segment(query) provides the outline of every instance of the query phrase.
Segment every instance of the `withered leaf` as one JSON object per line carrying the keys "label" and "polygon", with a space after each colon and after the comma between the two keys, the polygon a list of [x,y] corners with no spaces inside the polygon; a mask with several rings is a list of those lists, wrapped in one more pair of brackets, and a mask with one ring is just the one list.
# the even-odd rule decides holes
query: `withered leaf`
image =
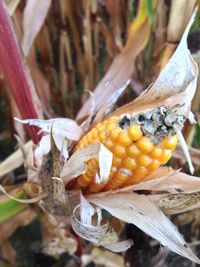
{"label": "withered leaf", "polygon": [[[112,251],[116,252],[120,252],[125,251],[132,246],[133,243],[131,239],[125,240],[120,242],[118,239],[117,234],[114,230],[111,225],[108,221],[106,223],[102,224],[98,224],[95,226],[91,224],[85,223],[90,221],[88,221],[88,217],[86,221],[82,221],[83,216],[85,220],[85,216],[81,215],[81,221],[77,216],[77,212],[80,207],[80,205],[78,205],[73,211],[73,215],[71,220],[72,222],[72,227],[76,233],[82,237],[83,238],[89,241],[94,243],[95,245],[102,246]],[[82,209],[80,212],[82,213],[87,211]],[[87,214],[86,217],[87,217],[93,214]],[[89,202],[88,205],[90,205]]]}
{"label": "withered leaf", "polygon": [[154,203],[149,200],[147,196],[134,193],[117,193],[115,196],[111,195],[104,196],[103,198],[98,196],[94,194],[87,197],[90,203],[94,204],[106,210],[111,214],[117,218],[125,222],[134,224],[149,235],[154,238],[161,242],[161,244],[167,247],[174,252],[195,262],[199,264],[200,260],[195,256],[191,249],[184,240],[176,228],[168,218],[164,214]]}
{"label": "withered leaf", "polygon": [[158,201],[158,203],[159,207],[163,209],[163,211],[167,214],[177,214],[181,213],[198,208],[200,207],[200,192],[196,192],[194,193],[187,193],[167,194],[161,194],[153,196],[149,196],[149,198],[153,201]]}
{"label": "withered leaf", "polygon": [[61,178],[59,178],[61,169],[61,155],[55,144],[52,134],[51,135],[51,148],[50,152],[46,155],[44,157],[42,165],[39,172],[39,177],[41,184],[42,190],[46,193],[46,197],[43,199],[44,207],[46,211],[54,215],[63,216],[69,215],[69,208],[67,205],[67,195],[65,191],[65,187]]}

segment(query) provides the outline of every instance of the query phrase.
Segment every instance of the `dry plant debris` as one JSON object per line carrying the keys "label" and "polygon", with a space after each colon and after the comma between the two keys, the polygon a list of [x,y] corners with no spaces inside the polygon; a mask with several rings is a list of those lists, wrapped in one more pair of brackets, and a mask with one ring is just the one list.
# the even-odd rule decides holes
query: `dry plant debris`
{"label": "dry plant debris", "polygon": [[[0,185],[0,191],[4,194],[0,199],[0,223],[3,222],[3,243],[12,233],[12,221],[8,221],[7,230],[3,210],[7,203],[14,201],[26,204],[26,210],[13,219],[16,226],[24,224],[22,217],[28,215],[28,223],[38,216],[43,227],[42,252],[59,260],[61,254],[67,252],[78,265],[81,259],[84,266],[92,261],[103,266],[122,266],[122,254],[117,256],[119,261],[111,260],[115,253],[124,252],[134,246],[134,240],[125,236],[121,230],[122,226],[115,226],[116,220],[136,226],[170,250],[198,264],[200,261],[169,218],[173,214],[178,214],[200,208],[200,182],[198,177],[188,175],[180,171],[179,165],[172,165],[178,168],[161,167],[171,159],[179,141],[182,151],[175,152],[175,156],[183,160],[183,153],[188,164],[190,172],[194,173],[193,163],[198,166],[198,151],[189,148],[184,138],[184,126],[195,121],[191,108],[197,85],[198,67],[187,48],[187,38],[197,11],[191,14],[195,6],[195,1],[191,1],[185,18],[178,21],[179,31],[172,31],[173,9],[179,9],[181,5],[171,4],[170,20],[167,31],[167,40],[180,40],[179,45],[167,43],[162,58],[155,63],[155,76],[162,70],[155,81],[134,100],[113,111],[119,96],[128,94],[127,89],[136,85],[135,93],[141,92],[140,83],[134,76],[137,72],[145,74],[145,69],[138,55],[152,39],[150,32],[158,19],[154,56],[158,57],[164,43],[163,30],[164,24],[161,15],[162,4],[144,0],[138,1],[138,12],[134,22],[130,23],[123,13],[127,9],[125,1],[83,1],[77,6],[71,1],[36,1],[28,0],[22,13],[23,1],[7,1],[8,11],[4,3],[0,3],[0,21],[5,27],[3,37],[0,41],[0,60],[2,76],[9,82],[3,86],[5,93],[8,86],[11,93],[10,100],[13,104],[12,113],[16,124],[25,124],[35,145],[30,141],[0,164],[0,177],[4,184]],[[25,161],[27,177],[23,182],[23,200],[17,185],[10,189],[3,178]],[[99,80],[98,61],[104,45],[107,51],[104,69],[105,75],[94,90],[94,86]],[[82,85],[89,93],[89,99],[85,102],[85,96],[80,100],[76,86],[82,80]],[[83,252],[79,236],[101,248],[92,249],[87,245]],[[14,259],[17,255],[8,241],[3,250],[4,260],[7,260],[6,249],[12,251]],[[13,16],[17,29],[17,35],[21,42],[21,49],[17,44],[17,39],[8,12]],[[62,28],[58,39],[56,21],[57,14],[59,14]],[[56,109],[65,116],[71,118],[54,118]],[[113,34],[110,30],[108,21],[109,15],[113,20]],[[24,137],[24,128],[17,126],[18,135]],[[53,54],[59,49],[59,59]],[[130,30],[123,33],[123,27]],[[55,44],[51,44],[52,35]],[[11,50],[9,54],[6,42]],[[155,5],[158,14],[154,13]],[[18,78],[17,69],[21,72]],[[7,218],[12,220],[13,214]],[[82,22],[83,28],[79,29]]]}

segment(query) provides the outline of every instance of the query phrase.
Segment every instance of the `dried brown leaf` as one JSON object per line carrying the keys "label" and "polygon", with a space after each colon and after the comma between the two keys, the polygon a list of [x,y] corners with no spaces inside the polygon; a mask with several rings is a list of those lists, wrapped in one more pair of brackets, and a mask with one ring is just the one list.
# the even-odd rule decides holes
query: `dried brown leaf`
{"label": "dried brown leaf", "polygon": [[4,187],[0,185],[0,191],[8,197],[20,203],[26,204],[30,203],[34,203],[38,202],[38,201],[43,199],[46,195],[43,193],[42,193],[35,197],[31,199],[21,199],[17,198],[12,195],[8,193]]}
{"label": "dried brown leaf", "polygon": [[[129,80],[134,71],[134,63],[138,55],[144,48],[147,42],[149,34],[149,27],[147,19],[144,18],[144,21],[132,36],[128,40],[125,47],[119,55],[115,58],[105,76],[94,90],[94,94],[96,107],[97,112],[113,94],[116,90],[116,88],[122,88],[125,83]],[[90,104],[88,100],[83,106],[76,117],[79,118],[84,117],[89,112]]]}
{"label": "dried brown leaf", "polygon": [[[192,147],[188,147],[190,156],[191,156],[191,159],[194,164],[198,166],[200,165],[200,150],[198,149],[196,149]],[[186,160],[181,147],[180,146],[179,144],[176,148],[176,149],[173,154],[173,157],[176,158],[180,159],[182,163],[183,162],[184,164],[185,160]]]}
{"label": "dried brown leaf", "polygon": [[42,212],[40,217],[42,224],[43,233],[43,237],[42,250],[44,253],[48,254],[57,258],[63,253],[68,252],[68,253],[73,255],[75,252],[77,248],[77,243],[75,239],[73,237],[69,236],[68,229],[66,228],[66,224],[61,221],[61,222],[58,220],[53,216],[49,214],[43,213]]}
{"label": "dried brown leaf", "polygon": [[14,265],[16,260],[16,252],[12,246],[9,242],[5,242],[2,247],[1,249],[2,253],[1,251],[3,259],[7,261],[9,264]]}
{"label": "dried brown leaf", "polygon": [[[30,52],[27,58],[28,64],[30,68],[33,79],[36,87],[37,93],[40,99],[42,105],[42,109],[47,118],[49,118],[53,117],[53,112],[50,105],[51,97],[50,87],[47,79],[43,73],[40,69],[36,59],[35,47],[32,47],[32,49],[30,49]],[[17,115],[14,117],[18,117]]]}
{"label": "dried brown leaf", "polygon": [[113,24],[113,29],[115,42],[117,46],[120,50],[123,48],[122,35],[122,18],[123,6],[124,2],[123,1],[119,1],[105,0],[106,8],[108,12],[111,17]]}
{"label": "dried brown leaf", "polygon": [[47,16],[48,10],[51,4],[51,0],[45,0],[41,1],[39,0],[31,1],[33,0],[28,0],[25,7],[23,17],[23,27],[24,35],[22,41],[22,49],[25,55],[27,56],[33,43],[35,38],[42,26],[46,17]]}
{"label": "dried brown leaf", "polygon": [[11,17],[14,13],[21,0],[6,0],[7,5],[9,14],[10,14]]}
{"label": "dried brown leaf", "polygon": [[2,245],[16,229],[20,226],[24,226],[28,224],[34,219],[36,215],[34,211],[30,209],[27,210],[12,218],[13,219],[5,222],[6,223],[1,224],[0,231],[0,244]]}
{"label": "dried brown leaf", "polygon": [[[169,18],[169,23],[167,29],[167,38],[168,42],[174,43],[179,41],[190,18],[197,2],[196,0],[191,0],[189,1],[185,0],[179,1],[173,0],[171,3],[170,13]],[[177,16],[177,14],[181,14],[181,16]]]}
{"label": "dried brown leaf", "polygon": [[65,191],[65,187],[63,182],[61,178],[59,178],[60,176],[61,167],[60,156],[61,156],[60,152],[57,148],[52,135],[51,136],[51,148],[50,152],[46,155],[44,157],[42,165],[39,171],[39,172],[38,176],[41,183],[42,190],[46,195],[46,196],[43,200],[45,210],[51,214],[57,215],[60,216],[65,216],[69,215],[70,211],[69,210],[69,206],[67,205],[68,201],[67,195]]}
{"label": "dried brown leaf", "polygon": [[195,192],[197,193],[191,193],[185,194],[187,193],[169,194],[161,194],[149,196],[149,199],[154,202],[158,204],[158,206],[162,209],[164,213],[170,215],[174,214],[178,214],[195,209],[199,208],[200,206],[200,192]]}
{"label": "dried brown leaf", "polygon": [[83,265],[85,266],[91,262],[92,261],[96,263],[94,264],[98,264],[102,266],[109,267],[124,267],[124,261],[122,256],[99,248],[93,248],[91,254],[84,254],[82,257]]}
{"label": "dried brown leaf", "polygon": [[130,113],[141,111],[145,109],[161,106],[163,105],[166,106],[178,105],[177,108],[178,112],[184,114],[185,116],[190,118],[190,108],[192,99],[195,93],[197,81],[198,72],[198,68],[191,55],[187,47],[187,39],[188,33],[192,24],[194,20],[195,12],[190,20],[184,33],[180,43],[177,49],[168,63],[162,71],[154,84],[153,84],[140,95],[137,99],[115,111],[113,114],[118,115],[125,113]]}

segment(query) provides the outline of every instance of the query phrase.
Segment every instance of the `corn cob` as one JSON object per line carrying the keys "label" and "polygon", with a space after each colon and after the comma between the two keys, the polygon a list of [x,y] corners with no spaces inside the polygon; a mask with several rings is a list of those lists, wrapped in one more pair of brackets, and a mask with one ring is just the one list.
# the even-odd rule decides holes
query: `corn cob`
{"label": "corn cob", "polygon": [[[95,181],[95,174],[99,172],[98,158],[89,160],[87,163],[87,169],[86,173],[78,177],[76,181],[76,188],[79,188],[88,193],[110,190],[115,189],[133,184],[152,172],[160,166],[168,162],[172,155],[173,150],[175,149],[178,142],[178,139],[173,128],[174,127],[168,127],[168,132],[165,132],[165,135],[161,137],[157,135],[156,143],[153,134],[151,137],[144,133],[146,128],[134,121],[128,125],[123,126],[123,119],[117,116],[112,116],[99,124],[85,135],[80,141],[76,147],[75,150],[83,149],[89,145],[100,142],[113,153],[113,158],[111,172],[106,183],[102,184],[97,184]],[[167,128],[165,125],[165,131]],[[165,114],[166,122],[167,119]]]}

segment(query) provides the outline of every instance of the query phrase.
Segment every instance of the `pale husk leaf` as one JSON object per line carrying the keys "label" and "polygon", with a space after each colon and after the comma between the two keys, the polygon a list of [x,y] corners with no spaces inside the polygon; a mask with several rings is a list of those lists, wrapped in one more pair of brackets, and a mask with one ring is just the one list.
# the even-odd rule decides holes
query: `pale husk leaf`
{"label": "pale husk leaf", "polygon": [[133,245],[133,241],[130,239],[126,239],[128,240],[121,241],[113,244],[105,245],[103,246],[106,248],[112,251],[117,253],[126,251]]}
{"label": "pale husk leaf", "polygon": [[200,191],[200,181],[199,177],[196,177],[188,175],[179,171],[176,171],[171,168],[165,167],[161,167],[155,171],[150,175],[146,177],[141,181],[132,185],[114,190],[110,191],[101,192],[96,194],[97,196],[102,197],[109,194],[114,194],[118,192],[124,192],[128,193],[129,192],[141,190],[160,191],[164,191],[174,193],[180,192],[181,191],[185,193],[194,193]]}
{"label": "pale husk leaf", "polygon": [[99,226],[95,226],[83,223],[78,219],[76,214],[79,207],[79,205],[75,210],[74,208],[72,219],[72,226],[75,232],[81,236],[82,237],[97,245],[103,245],[101,244],[108,245],[111,243],[116,243],[118,239],[117,235],[116,234],[113,230],[110,229],[110,227],[109,223],[105,223],[104,225]]}
{"label": "pale husk leaf", "polygon": [[154,203],[151,202],[146,196],[133,193],[125,194],[127,193],[117,193],[115,196],[111,195],[104,196],[103,198],[95,196],[95,194],[87,198],[90,202],[106,210],[111,214],[121,220],[125,222],[134,224],[147,234],[161,242],[162,245],[167,246],[171,250],[182,256],[187,258],[197,263],[200,263],[200,261],[194,254],[190,248],[186,243],[176,228]]}
{"label": "pale husk leaf", "polygon": [[[51,143],[50,138],[51,140],[50,134],[49,134],[42,137],[37,147],[34,152],[35,158],[35,159],[37,166],[41,166],[44,155],[47,155],[49,152],[51,147]],[[62,136],[57,134],[53,134],[53,137],[56,145],[59,150],[63,156],[65,160],[69,157],[68,150],[68,140],[67,140]]]}
{"label": "pale husk leaf", "polygon": [[100,170],[100,182],[105,182],[109,176],[112,163],[112,153],[107,149],[106,149],[104,145],[100,143],[96,143],[98,144],[93,144],[88,146],[85,148],[75,152],[66,163],[63,167],[62,171],[61,172],[61,176],[64,182],[66,183],[70,181],[72,179],[82,174],[86,171],[87,167],[85,163],[89,160],[93,158],[99,158]]}
{"label": "pale husk leaf", "polygon": [[[92,124],[93,126],[102,121],[105,116],[109,114],[112,110],[117,101],[117,100],[123,93],[127,88],[131,81],[130,79],[128,80],[127,80],[125,84],[121,87],[117,89],[116,90],[108,99],[105,104],[102,105],[95,117]],[[105,86],[105,87],[110,85],[111,82],[108,82]],[[114,84],[113,86],[115,86]]]}
{"label": "pale husk leaf", "polygon": [[183,152],[188,163],[189,167],[191,173],[193,174],[195,169],[194,168],[192,163],[191,156],[190,156],[188,147],[182,134],[180,130],[177,130],[177,136],[180,144],[183,150]]}
{"label": "pale husk leaf", "polygon": [[[1,177],[11,172],[23,164],[25,159],[23,154],[21,150],[22,149],[19,149],[13,153],[3,161],[0,164],[0,177]],[[33,144],[31,140],[24,145],[24,150],[28,153],[31,149]]]}
{"label": "pale husk leaf", "polygon": [[[108,222],[102,225],[99,225],[95,226],[91,224],[87,224],[79,220],[77,216],[77,212],[80,206],[78,206],[74,209],[73,214],[71,220],[72,227],[75,232],[83,238],[95,244],[95,245],[102,246],[110,250],[115,252],[119,252],[126,251],[133,244],[132,240],[127,240],[120,242],[118,242],[118,238],[116,233]],[[82,208],[81,213],[86,212],[88,212]],[[81,218],[86,218],[85,216],[81,215]],[[87,215],[92,215],[91,213]],[[87,221],[89,221],[87,216]]]}
{"label": "pale husk leaf", "polygon": [[99,183],[105,183],[108,179],[111,170],[112,164],[113,154],[103,145],[102,144],[99,153],[99,161],[100,175],[100,179]]}
{"label": "pale husk leaf", "polygon": [[83,132],[82,129],[74,120],[62,118],[51,119],[49,120],[33,119],[21,120],[17,118],[14,119],[24,124],[27,124],[39,127],[43,132],[47,133],[47,135],[44,135],[41,139],[38,146],[34,152],[36,161],[38,166],[40,166],[42,162],[43,156],[47,154],[50,150],[50,139],[51,139],[50,135],[51,131],[55,142],[57,147],[62,154],[65,160],[68,158],[68,146],[69,140],[75,140],[75,141],[79,140]]}
{"label": "pale husk leaf", "polygon": [[58,118],[46,120],[37,119],[33,119],[21,120],[17,118],[15,118],[15,120],[21,122],[21,123],[35,126],[39,127],[41,130],[42,131],[50,134],[52,130],[53,134],[56,134],[62,136],[68,139],[78,141],[82,134],[82,130],[81,127],[77,125],[77,123],[73,120],[65,118]]}
{"label": "pale husk leaf", "polygon": [[93,207],[85,198],[81,193],[81,197],[80,201],[81,199],[80,208],[80,214],[81,222],[85,224],[92,225],[92,217],[95,213],[95,209]]}

